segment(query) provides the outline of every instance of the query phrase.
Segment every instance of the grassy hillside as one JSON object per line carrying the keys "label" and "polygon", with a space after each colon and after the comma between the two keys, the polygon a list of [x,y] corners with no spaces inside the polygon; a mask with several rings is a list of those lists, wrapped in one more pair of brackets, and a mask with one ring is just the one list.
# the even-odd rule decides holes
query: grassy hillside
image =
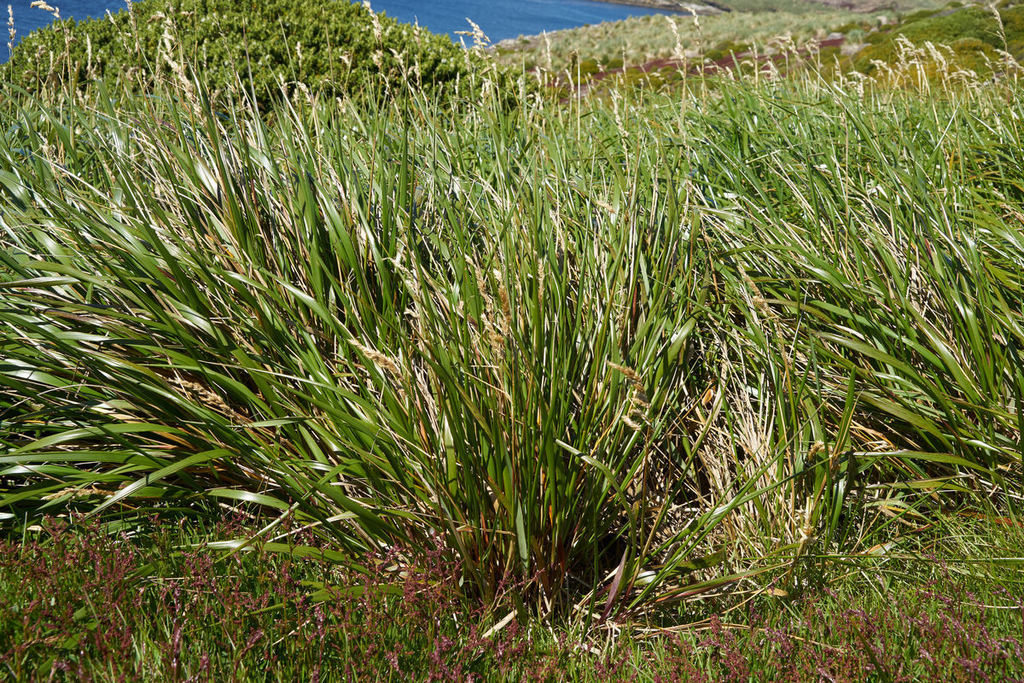
{"label": "grassy hillside", "polygon": [[831,10],[846,10],[865,15],[896,12],[904,12],[941,6],[942,0],[720,0],[716,0],[715,5],[734,13],[773,13],[780,12],[808,14]]}
{"label": "grassy hillside", "polygon": [[566,68],[576,59],[614,68],[625,65],[634,65],[661,58],[696,58],[713,49],[721,49],[727,46],[765,45],[785,36],[796,44],[825,36],[832,28],[866,18],[860,14],[847,10],[820,9],[814,12],[784,11],[765,13],[737,12],[695,17],[683,15],[671,16],[660,15],[640,17],[551,33],[544,36],[526,38],[517,43],[507,42],[498,47],[499,57],[502,62],[514,65],[525,63],[527,68],[539,67],[556,72]]}
{"label": "grassy hillside", "polygon": [[853,64],[859,71],[870,74],[898,61],[908,45],[922,46],[930,42],[939,52],[931,62],[947,61],[956,67],[969,70],[986,77],[1007,70],[1007,59],[1018,62],[1024,59],[1024,6],[1011,2],[1003,2],[999,8],[975,6],[951,6],[942,11],[920,12],[908,17],[898,25],[868,36],[868,45],[854,55]]}
{"label": "grassy hillside", "polygon": [[750,70],[757,61],[766,71],[789,72],[806,68],[830,80],[860,73],[876,77],[891,87],[926,81],[998,77],[1017,68],[1024,57],[1024,8],[1012,0],[1004,0],[998,7],[953,3],[941,8],[920,9],[900,14],[891,10],[872,15],[847,10],[829,10],[819,5],[815,11],[746,11],[688,18],[656,16],[597,25],[502,43],[497,51],[500,62],[534,70],[542,78],[563,85],[569,82],[587,84],[592,77],[604,78],[610,72],[627,70],[623,82],[644,87],[679,84],[681,72],[698,73],[704,69],[735,68],[737,63]]}

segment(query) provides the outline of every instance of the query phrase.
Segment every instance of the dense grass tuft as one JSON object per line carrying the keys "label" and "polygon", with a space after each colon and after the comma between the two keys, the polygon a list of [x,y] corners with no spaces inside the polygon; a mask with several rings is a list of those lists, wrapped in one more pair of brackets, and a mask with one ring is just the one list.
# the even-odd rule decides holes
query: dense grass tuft
{"label": "dense grass tuft", "polygon": [[0,161],[0,510],[12,525],[54,512],[81,511],[129,529],[153,510],[198,515],[216,504],[253,503],[276,516],[260,536],[291,518],[344,559],[400,547],[413,555],[440,547],[445,561],[458,564],[467,598],[597,622],[638,616],[740,581],[795,591],[831,559],[893,548],[905,523],[920,524],[959,506],[1016,515],[1021,493],[1024,302],[1022,99],[1015,81],[931,99],[842,89],[809,80],[773,83],[756,76],[669,98],[609,98],[565,106],[527,99],[510,108],[503,92],[453,111],[422,96],[374,110],[371,99],[309,100],[259,117],[242,103],[226,113],[210,109],[201,84],[144,98],[93,89],[74,105],[21,94],[3,102]]}

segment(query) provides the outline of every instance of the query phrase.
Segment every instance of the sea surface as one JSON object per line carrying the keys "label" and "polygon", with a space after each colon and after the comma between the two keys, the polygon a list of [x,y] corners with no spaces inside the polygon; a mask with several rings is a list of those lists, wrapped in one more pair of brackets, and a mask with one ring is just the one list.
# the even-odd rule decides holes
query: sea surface
{"label": "sea surface", "polygon": [[[618,20],[629,17],[663,13],[659,11],[640,7],[587,0],[373,0],[372,7],[402,21],[418,23],[434,32],[449,34],[458,44],[459,38],[456,32],[470,30],[467,18],[476,22],[492,41],[595,23]],[[18,38],[49,23],[54,19],[50,13],[31,6],[31,0],[0,0],[0,21],[3,25],[3,39],[0,43],[0,62],[7,59],[6,5],[11,5]],[[125,8],[125,0],[49,0],[49,4],[59,9],[62,18],[73,17],[77,19],[103,17],[107,11],[115,12]]]}
{"label": "sea surface", "polygon": [[[31,0],[0,0],[0,20],[2,36],[0,43],[0,61],[7,60],[8,26],[8,5],[12,10],[17,38],[21,38],[28,33],[44,26],[56,20],[51,13],[31,6]],[[67,0],[63,2],[59,0],[47,0],[49,4],[60,11],[61,18],[94,18],[103,17],[107,10],[114,12],[126,8],[125,0]]]}
{"label": "sea surface", "polygon": [[[475,22],[493,42],[522,35],[533,35],[544,32],[639,16],[666,13],[661,11],[641,7],[588,0],[372,0],[372,7],[402,21],[416,22],[436,33],[448,33],[459,43],[455,32],[470,30],[467,18]],[[471,40],[466,37],[466,43],[471,45]]]}

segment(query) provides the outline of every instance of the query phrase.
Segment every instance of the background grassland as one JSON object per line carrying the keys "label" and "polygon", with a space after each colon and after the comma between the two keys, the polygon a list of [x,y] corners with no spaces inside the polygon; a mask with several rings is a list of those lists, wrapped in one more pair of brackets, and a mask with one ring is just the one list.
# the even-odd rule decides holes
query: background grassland
{"label": "background grassland", "polygon": [[[913,61],[925,75],[925,80],[939,81],[958,71],[967,76],[1002,77],[1005,72],[1018,68],[1024,52],[1024,9],[1008,0],[996,6],[953,3],[941,8],[936,5],[918,6],[914,11],[896,12],[892,8],[876,14],[832,9],[814,4],[814,11],[746,11],[696,17],[645,17],[586,27],[502,43],[496,50],[500,63],[536,70],[537,74],[559,84],[582,83],[585,88],[593,75],[626,67],[626,74],[614,80],[619,85],[653,88],[679,85],[684,70],[692,75],[713,65],[752,70],[755,59],[766,69],[771,61],[784,74],[807,67],[829,80],[855,72],[884,78],[889,88],[909,79],[894,75]],[[819,47],[818,42],[826,38],[839,39],[842,44]],[[637,68],[655,60],[672,60],[667,63],[648,64],[646,74]]]}
{"label": "background grassland", "polygon": [[833,28],[855,21],[865,20],[864,15],[846,10],[819,9],[818,11],[737,12],[693,17],[685,15],[636,17],[617,22],[612,22],[555,32],[526,40],[513,49],[502,47],[499,51],[499,60],[510,65],[526,64],[527,68],[539,66],[550,71],[558,71],[567,67],[575,59],[579,61],[591,60],[597,65],[617,67],[642,64],[653,59],[695,57],[714,48],[726,45],[762,45],[786,35],[797,44],[827,35]]}
{"label": "background grassland", "polygon": [[819,13],[839,9],[851,10],[867,16],[877,13],[904,12],[939,6],[942,0],[897,0],[889,2],[874,2],[870,0],[826,0],[822,1],[812,0],[723,0],[714,4],[719,7],[738,13],[752,12],[765,13],[787,12],[792,13]]}

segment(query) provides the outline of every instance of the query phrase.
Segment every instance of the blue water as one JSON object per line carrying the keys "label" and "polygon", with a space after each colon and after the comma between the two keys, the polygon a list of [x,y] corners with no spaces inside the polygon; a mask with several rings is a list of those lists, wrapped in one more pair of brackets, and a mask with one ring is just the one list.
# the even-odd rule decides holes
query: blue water
{"label": "blue water", "polygon": [[[31,0],[0,0],[0,20],[2,36],[0,43],[0,60],[6,60],[7,56],[6,45],[8,41],[7,20],[7,5],[11,6],[14,18],[14,23],[18,39],[31,31],[43,27],[55,19],[49,12],[36,8],[31,8]],[[124,0],[49,0],[48,4],[59,9],[62,18],[102,18],[107,10],[115,12],[126,7]]]}
{"label": "blue water", "polygon": [[[467,17],[476,22],[492,41],[630,17],[662,13],[652,9],[585,0],[373,0],[372,7],[405,22],[416,22],[436,33],[447,33],[458,43],[455,32],[469,30]],[[48,12],[30,7],[31,0],[0,0],[0,22],[3,26],[0,44],[0,62],[7,59],[6,5],[12,5],[16,30],[19,37],[47,24],[54,19]],[[114,12],[125,8],[125,0],[49,0],[49,4],[59,8],[62,17],[87,18],[103,17],[108,10]]]}
{"label": "blue water", "polygon": [[[411,23],[418,20],[419,24],[436,33],[448,33],[458,43],[455,32],[470,30],[467,17],[477,23],[492,41],[596,23],[619,20],[629,17],[664,13],[657,10],[590,0],[371,0],[372,7],[402,21]],[[472,41],[466,37],[466,44]]]}

